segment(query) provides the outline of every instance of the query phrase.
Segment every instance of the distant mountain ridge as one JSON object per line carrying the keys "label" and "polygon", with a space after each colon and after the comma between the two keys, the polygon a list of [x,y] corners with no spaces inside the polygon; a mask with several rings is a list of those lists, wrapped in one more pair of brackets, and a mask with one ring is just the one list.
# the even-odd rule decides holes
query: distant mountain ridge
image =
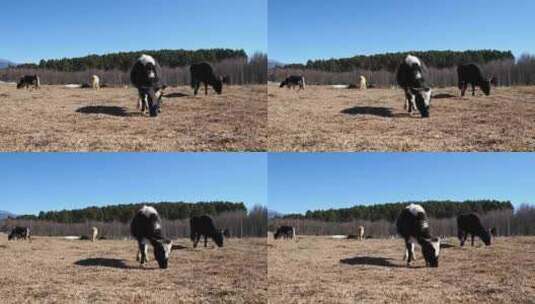
{"label": "distant mountain ridge", "polygon": [[2,220],[9,217],[15,217],[15,215],[11,213],[6,211],[1,211],[0,209],[0,220]]}
{"label": "distant mountain ridge", "polygon": [[286,65],[278,61],[274,60],[268,60],[268,69],[270,69],[278,67],[283,67]]}
{"label": "distant mountain ridge", "polygon": [[6,68],[10,66],[15,66],[16,64],[8,60],[4,59],[0,59],[0,69],[2,68]]}

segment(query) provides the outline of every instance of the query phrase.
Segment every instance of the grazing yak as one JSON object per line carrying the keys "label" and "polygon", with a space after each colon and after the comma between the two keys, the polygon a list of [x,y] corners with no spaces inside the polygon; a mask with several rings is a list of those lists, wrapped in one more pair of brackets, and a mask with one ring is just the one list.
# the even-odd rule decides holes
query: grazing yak
{"label": "grazing yak", "polygon": [[223,83],[221,79],[215,76],[213,69],[210,64],[204,62],[200,62],[202,63],[192,64],[190,68],[191,80],[191,85],[194,90],[194,95],[196,96],[198,92],[201,83],[203,83],[205,87],[205,95],[208,95],[208,85],[211,85],[218,94],[222,94],[222,89]]}
{"label": "grazing yak", "polygon": [[367,84],[367,79],[362,75],[360,75],[360,88],[361,90],[366,89],[367,89],[368,85]]}
{"label": "grazing yak", "polygon": [[412,55],[408,55],[399,66],[396,75],[398,85],[404,90],[406,99],[405,106],[409,113],[411,113],[413,108],[418,109],[422,117],[429,117],[429,113],[432,91],[425,83],[425,79],[423,75],[425,67],[420,59]]}
{"label": "grazing yak", "polygon": [[463,246],[469,233],[471,236],[471,245],[474,246],[474,237],[477,236],[488,246],[491,245],[491,236],[488,230],[484,228],[481,222],[479,217],[474,213],[467,214],[462,214],[457,217],[458,237],[462,246]]}
{"label": "grazing yak", "polygon": [[428,267],[438,267],[438,262],[440,250],[440,240],[432,236],[430,231],[428,219],[425,210],[421,205],[415,204],[411,204],[402,210],[396,222],[397,231],[403,238],[405,242],[405,252],[404,259],[407,258],[407,266],[409,266],[411,261],[414,260],[414,243],[417,242],[421,247],[424,258]]}
{"label": "grazing yak", "polygon": [[12,229],[12,230],[8,236],[8,240],[15,240],[22,239],[26,240],[26,239],[31,241],[30,233],[30,229],[27,227],[16,226],[16,227]]}
{"label": "grazing yak", "polygon": [[21,77],[18,83],[17,84],[17,89],[20,89],[24,87],[27,89],[31,87],[32,86],[37,89],[38,88],[40,87],[40,79],[38,75],[26,75],[22,77]]}
{"label": "grazing yak", "polygon": [[305,80],[304,76],[297,76],[293,75],[288,77],[283,81],[281,82],[280,87],[281,88],[283,88],[285,86],[289,89],[296,87],[299,87],[299,90],[303,89],[304,91],[305,87]]}
{"label": "grazing yak", "polygon": [[100,78],[96,75],[92,75],[91,78],[91,87],[96,90],[99,90],[100,88]]}
{"label": "grazing yak", "polygon": [[138,89],[139,97],[138,106],[143,113],[148,109],[149,113],[151,117],[156,117],[160,111],[160,107],[161,99],[163,95],[163,90],[167,87],[161,83],[161,77],[162,73],[159,65],[153,57],[143,54],[138,58],[133,67],[130,74],[131,83]]}
{"label": "grazing yak", "polygon": [[[475,87],[479,86],[486,96],[490,95],[491,85],[491,80],[494,78],[484,78],[480,67],[475,64],[472,63],[468,64],[460,65],[457,67],[458,81],[458,86],[461,91],[461,96],[465,96],[465,92],[469,84],[471,85],[472,89],[472,96],[475,96]],[[497,83],[497,80],[494,81]]]}
{"label": "grazing yak", "polygon": [[164,237],[162,234],[160,217],[156,209],[150,206],[142,206],[135,214],[130,226],[132,236],[137,240],[139,249],[136,261],[140,261],[141,265],[145,264],[149,260],[147,259],[148,249],[148,242],[150,242],[154,251],[154,256],[160,268],[165,269],[168,267],[168,261],[172,246],[172,242]]}
{"label": "grazing yak", "polygon": [[195,216],[190,219],[190,236],[193,243],[193,247],[196,248],[199,241],[201,237],[204,237],[204,247],[207,247],[207,240],[209,236],[215,243],[219,247],[223,247],[224,238],[223,231],[216,229],[212,218],[206,215],[201,216]]}
{"label": "grazing yak", "polygon": [[283,225],[278,228],[274,235],[274,239],[278,239],[281,237],[283,237],[285,239],[294,239],[296,235],[295,228],[296,227]]}

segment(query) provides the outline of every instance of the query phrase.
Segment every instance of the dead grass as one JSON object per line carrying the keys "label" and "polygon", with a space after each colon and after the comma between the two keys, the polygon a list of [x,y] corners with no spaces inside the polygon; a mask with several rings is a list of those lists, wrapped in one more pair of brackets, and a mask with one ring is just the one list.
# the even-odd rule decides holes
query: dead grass
{"label": "dead grass", "polygon": [[297,241],[268,239],[268,296],[271,303],[524,303],[535,303],[535,237],[498,238],[491,247],[459,247],[457,240],[450,240],[452,247],[442,249],[439,268],[426,268],[419,246],[416,250],[416,262],[408,269],[402,259],[404,248],[402,240],[336,240],[325,237],[299,237]]}
{"label": "dead grass", "polygon": [[97,92],[90,89],[68,89],[61,86],[44,86],[38,91],[17,90],[14,86],[0,85],[0,103],[2,107],[2,114],[0,120],[0,151],[254,151],[266,149],[266,126],[267,114],[266,87],[262,85],[252,86],[235,86],[225,87],[223,95],[215,95],[212,90],[208,96],[200,95],[194,98],[190,87],[178,87],[167,89],[161,115],[155,119],[144,116],[136,109],[137,101],[137,91],[132,88],[105,88]]}
{"label": "dead grass", "polygon": [[298,92],[269,85],[268,90],[268,126],[269,150],[274,151],[531,151],[535,150],[535,87],[502,87],[494,89],[491,96],[468,96],[461,99],[457,88],[435,88],[429,119],[421,119],[419,115],[409,116],[403,108],[404,96],[400,89],[370,89],[365,91],[331,88],[327,86],[308,86],[305,91]]}
{"label": "dead grass", "polygon": [[135,260],[137,244],[133,241],[70,241],[54,238],[37,238],[31,243],[23,241],[9,242],[3,234],[0,241],[0,303],[182,303],[266,303],[267,281],[266,246],[265,239],[228,239],[224,248],[202,248],[192,249],[191,241],[182,238],[176,242],[185,248],[173,251],[169,263],[169,268],[161,271],[153,259],[151,248],[151,260],[144,270]]}

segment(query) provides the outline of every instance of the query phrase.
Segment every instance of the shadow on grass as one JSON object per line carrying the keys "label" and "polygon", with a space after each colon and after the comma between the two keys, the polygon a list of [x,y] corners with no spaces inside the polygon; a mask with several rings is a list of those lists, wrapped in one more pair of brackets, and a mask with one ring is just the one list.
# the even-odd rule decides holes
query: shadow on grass
{"label": "shadow on grass", "polygon": [[454,245],[443,243],[441,243],[440,246],[441,249],[446,249],[454,247],[457,247]]}
{"label": "shadow on grass", "polygon": [[172,245],[172,249],[170,250],[181,250],[190,249],[190,247],[188,247],[180,245]]}
{"label": "shadow on grass", "polygon": [[107,258],[88,258],[90,259],[86,259],[80,260],[74,263],[75,265],[84,266],[97,266],[114,268],[125,269],[138,269],[138,267],[134,267],[130,266],[127,265],[124,260]]}
{"label": "shadow on grass", "polygon": [[344,264],[353,265],[370,265],[374,266],[393,267],[406,267],[397,264],[393,264],[391,261],[394,259],[381,257],[359,256],[357,257],[342,259],[341,258],[340,263]]}
{"label": "shadow on grass", "polygon": [[383,107],[361,106],[356,106],[354,107],[345,109],[340,112],[344,114],[355,115],[373,115],[383,117],[393,117],[392,111],[388,108]]}
{"label": "shadow on grass", "polygon": [[178,92],[176,92],[174,93],[164,94],[163,97],[168,98],[175,98],[188,97],[192,95],[190,95]]}
{"label": "shadow on grass", "polygon": [[445,93],[440,93],[442,94],[437,94],[432,96],[433,99],[441,99],[454,98],[458,96],[456,96],[451,94]]}
{"label": "shadow on grass", "polygon": [[122,107],[112,106],[86,106],[77,109],[76,112],[84,114],[102,114],[114,116],[124,117],[129,116],[133,116],[133,115],[127,112],[126,108]]}

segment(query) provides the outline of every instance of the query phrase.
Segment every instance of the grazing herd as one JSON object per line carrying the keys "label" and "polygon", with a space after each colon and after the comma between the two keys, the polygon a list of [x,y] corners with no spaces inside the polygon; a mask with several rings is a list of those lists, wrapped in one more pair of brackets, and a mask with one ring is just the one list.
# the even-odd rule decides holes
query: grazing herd
{"label": "grazing herd", "polygon": [[[410,113],[417,109],[423,118],[429,117],[430,106],[432,97],[432,89],[426,82],[425,75],[427,70],[421,58],[408,54],[398,66],[396,73],[396,82],[403,90],[405,94],[405,101],[404,108]],[[479,87],[485,95],[490,96],[491,84],[497,86],[497,77],[485,78],[481,69],[477,64],[470,63],[468,64],[462,64],[457,67],[458,87],[461,93],[461,97],[465,97],[465,92],[469,84],[472,88],[472,95],[475,96],[475,88]],[[280,88],[286,87],[290,89],[297,87],[301,90],[305,88],[305,80],[304,76],[293,75],[288,77],[280,83]],[[360,75],[358,85],[352,85],[348,88],[359,88],[362,90],[372,87],[364,76]]]}
{"label": "grazing herd", "polygon": [[[407,267],[409,267],[411,262],[415,260],[415,245],[417,244],[421,247],[422,255],[425,261],[427,267],[438,267],[441,248],[441,239],[433,235],[430,226],[429,219],[424,208],[418,204],[410,204],[402,209],[396,221],[396,229],[398,233],[404,241],[405,247],[403,259],[407,261]],[[488,247],[491,243],[491,235],[495,228],[485,229],[481,222],[480,218],[474,213],[460,214],[457,218],[458,237],[462,248],[468,235],[471,235],[472,245],[474,247],[474,237],[478,236]],[[295,227],[288,225],[281,225],[277,229],[274,235],[274,239],[294,239],[296,236]],[[361,225],[357,227],[357,235],[346,237],[350,239],[364,240],[364,226]]]}
{"label": "grazing herd", "polygon": [[[438,267],[441,248],[440,239],[434,236],[430,228],[429,219],[423,207],[417,204],[410,204],[402,209],[396,221],[396,231],[405,242],[405,251],[403,259],[407,261],[407,267],[415,258],[415,246],[417,243],[420,247],[427,267]],[[136,259],[142,265],[148,262],[148,248],[150,243],[153,249],[154,257],[160,268],[164,269],[168,267],[168,260],[173,247],[172,241],[166,238],[162,230],[162,220],[156,209],[150,206],[144,206],[135,212],[130,225],[130,231],[138,246]],[[223,247],[224,237],[230,237],[229,229],[218,229],[212,218],[206,215],[201,216],[191,216],[190,221],[190,236],[193,243],[193,248],[197,247],[199,241],[204,237],[204,247],[207,247],[208,237],[219,247]],[[457,221],[458,237],[460,241],[460,246],[463,247],[469,234],[471,238],[471,245],[474,246],[474,237],[479,237],[487,247],[491,244],[491,237],[496,235],[496,228],[486,229],[476,213],[458,214]],[[297,239],[296,228],[290,225],[280,225],[274,233],[274,239]],[[15,226],[8,235],[8,241],[21,239],[31,241],[29,227]],[[358,225],[356,236],[350,237],[360,240],[364,240],[364,226]],[[98,232],[97,227],[91,227],[92,235],[83,239],[97,240]]]}
{"label": "grazing herd", "polygon": [[[143,206],[136,211],[130,223],[130,233],[137,243],[137,252],[136,259],[142,266],[149,261],[149,245],[152,246],[154,258],[157,262],[160,269],[167,269],[170,255],[173,249],[173,242],[166,237],[162,229],[162,221],[160,215],[154,207],[148,206]],[[196,248],[201,237],[204,237],[204,247],[207,247],[207,238],[211,238],[218,247],[223,247],[224,237],[230,237],[230,231],[227,229],[217,229],[212,218],[206,215],[191,217],[190,221],[191,239],[193,243],[193,248]],[[30,230],[28,227],[16,226],[10,232],[8,236],[8,241],[17,240],[27,240],[31,241],[30,234]],[[94,242],[98,239],[98,227],[91,227],[91,235],[75,238],[81,240],[90,240]],[[99,239],[105,239],[103,236]]]}
{"label": "grazing herd", "polygon": [[[143,113],[147,112],[151,117],[155,117],[160,113],[160,109],[164,92],[167,86],[163,81],[163,76],[161,68],[156,59],[149,55],[142,54],[134,63],[130,71],[130,80],[132,84],[138,91],[138,99],[137,108]],[[227,75],[216,76],[212,67],[208,62],[193,63],[190,67],[191,85],[194,91],[194,95],[197,95],[200,85],[203,84],[205,88],[205,95],[208,95],[208,86],[211,86],[217,94],[222,94],[223,90],[223,84],[231,85],[231,78]],[[27,88],[28,89],[39,89],[41,85],[39,75],[26,75],[21,77],[17,84],[17,89]],[[92,88],[97,91],[106,86],[101,81],[99,75],[92,75],[87,83],[80,85],[68,85],[77,88]],[[304,87],[304,78],[302,86]]]}

